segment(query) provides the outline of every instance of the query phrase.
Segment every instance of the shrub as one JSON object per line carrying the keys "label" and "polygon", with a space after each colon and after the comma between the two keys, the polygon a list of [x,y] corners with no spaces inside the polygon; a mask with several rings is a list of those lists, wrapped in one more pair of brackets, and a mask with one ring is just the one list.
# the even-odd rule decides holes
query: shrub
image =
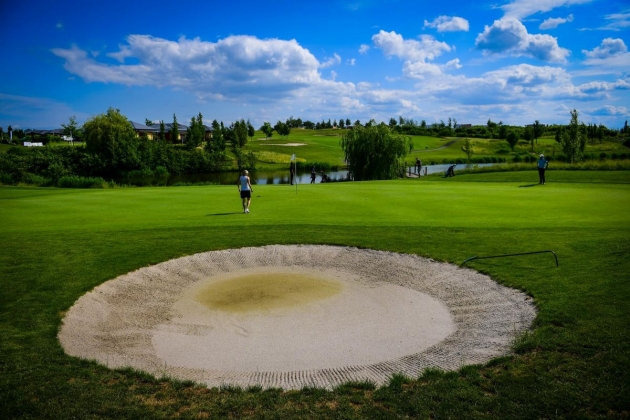
{"label": "shrub", "polygon": [[48,186],[52,185],[52,181],[42,176],[30,173],[23,173],[20,182],[26,184],[40,186]]}
{"label": "shrub", "polygon": [[98,177],[82,177],[74,175],[70,175],[68,176],[64,176],[59,179],[56,185],[61,188],[103,188],[106,183],[102,178]]}
{"label": "shrub", "polygon": [[603,160],[607,159],[608,156],[607,155],[605,152],[600,153],[600,156],[599,156],[601,160]]}

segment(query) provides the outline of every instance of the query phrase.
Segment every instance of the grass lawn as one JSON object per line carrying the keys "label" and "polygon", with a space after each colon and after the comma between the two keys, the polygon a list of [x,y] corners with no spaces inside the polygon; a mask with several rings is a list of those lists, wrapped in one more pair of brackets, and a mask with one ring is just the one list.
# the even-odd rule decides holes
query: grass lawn
{"label": "grass lawn", "polygon": [[[286,185],[255,186],[250,215],[242,215],[235,186],[212,186],[94,190],[0,187],[0,284],[0,418],[409,418],[625,418],[630,412],[630,211],[630,171],[548,171],[548,185],[538,187],[536,171],[463,175],[447,179],[432,177],[416,180],[299,185],[298,192]],[[66,356],[55,338],[64,313],[81,295],[109,279],[141,267],[203,251],[270,244],[294,243],[344,245],[415,254],[460,264],[467,257],[552,249],[559,255],[559,268],[549,254],[474,261],[468,264],[503,284],[523,290],[533,297],[539,311],[533,331],[515,342],[513,355],[497,359],[484,366],[467,366],[456,372],[427,371],[421,378],[394,377],[389,385],[378,389],[367,383],[348,384],[333,391],[306,389],[301,391],[210,389],[189,383],[158,379],[130,370],[114,370]]]}

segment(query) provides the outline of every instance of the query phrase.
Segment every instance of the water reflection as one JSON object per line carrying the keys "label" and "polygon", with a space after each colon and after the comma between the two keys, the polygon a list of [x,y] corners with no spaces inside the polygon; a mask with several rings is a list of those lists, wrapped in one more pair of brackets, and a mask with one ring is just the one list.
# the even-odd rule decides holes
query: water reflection
{"label": "water reflection", "polygon": [[[240,172],[234,171],[232,172],[206,173],[196,174],[169,175],[142,177],[125,178],[113,179],[120,184],[129,184],[139,186],[169,186],[179,184],[207,184],[236,185]],[[289,184],[290,182],[288,170],[260,170],[250,172],[250,178],[253,185],[270,185]],[[422,167],[422,175],[424,177],[425,167],[427,175],[438,173],[444,173],[450,164],[441,164],[439,165],[427,165]],[[348,180],[348,170],[333,171],[325,173],[332,181],[343,181]],[[310,170],[297,171],[296,178],[298,184],[310,184]],[[459,164],[455,167],[455,171],[475,167],[481,167],[495,165],[492,163],[486,163],[482,164]],[[415,175],[415,167],[406,168],[406,173],[411,173]],[[321,183],[322,179],[321,173],[317,173],[316,183]]]}

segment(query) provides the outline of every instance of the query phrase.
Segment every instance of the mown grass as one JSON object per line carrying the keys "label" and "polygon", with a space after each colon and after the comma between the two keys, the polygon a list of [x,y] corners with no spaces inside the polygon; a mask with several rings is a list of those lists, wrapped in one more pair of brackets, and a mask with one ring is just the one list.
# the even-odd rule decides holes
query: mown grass
{"label": "mown grass", "polygon": [[[256,186],[250,215],[240,214],[236,188],[226,186],[92,190],[0,187],[0,282],[0,418],[513,418],[624,418],[630,411],[628,392],[630,384],[630,213],[630,171],[591,172],[555,171],[546,186],[525,188],[537,178],[536,171],[466,175],[445,179],[304,185],[296,192],[289,186]],[[293,243],[343,245],[410,253],[458,263],[470,256],[553,249],[561,262],[557,268],[549,255],[482,260],[468,264],[502,283],[528,292],[539,309],[533,331],[516,341],[513,355],[496,359],[485,366],[467,366],[456,372],[427,371],[421,378],[393,377],[389,385],[378,389],[368,383],[354,383],[329,391],[314,389],[286,392],[276,389],[208,389],[192,383],[158,379],[130,370],[115,370],[66,356],[55,338],[64,313],[81,295],[105,281],[135,269],[177,257],[215,249]]]}

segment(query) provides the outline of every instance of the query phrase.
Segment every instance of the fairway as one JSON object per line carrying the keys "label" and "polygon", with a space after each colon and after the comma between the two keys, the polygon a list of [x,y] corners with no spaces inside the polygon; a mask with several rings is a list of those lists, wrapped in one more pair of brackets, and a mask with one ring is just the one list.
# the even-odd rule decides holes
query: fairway
{"label": "fairway", "polygon": [[[134,417],[255,417],[267,412],[279,417],[480,417],[509,418],[621,416],[630,409],[626,395],[630,377],[630,285],[630,185],[627,172],[619,171],[610,174],[593,172],[588,179],[567,181],[572,174],[549,174],[547,186],[532,185],[538,178],[534,172],[468,175],[456,178],[301,185],[297,187],[274,185],[255,187],[250,214],[242,214],[236,187],[217,186],[88,190],[0,187],[0,278],[4,289],[0,297],[0,418]],[[538,311],[532,330],[513,343],[511,356],[448,373],[430,371],[411,379],[395,376],[387,386],[378,388],[366,383],[355,383],[330,391],[308,389],[304,391],[209,389],[189,383],[157,378],[131,370],[114,370],[66,355],[56,338],[64,314],[81,296],[110,279],[169,260],[208,251],[291,244],[321,244],[409,254],[458,264],[468,257],[554,249],[561,264],[557,268],[549,255],[482,260],[467,264],[502,284],[523,291],[532,299]]]}

